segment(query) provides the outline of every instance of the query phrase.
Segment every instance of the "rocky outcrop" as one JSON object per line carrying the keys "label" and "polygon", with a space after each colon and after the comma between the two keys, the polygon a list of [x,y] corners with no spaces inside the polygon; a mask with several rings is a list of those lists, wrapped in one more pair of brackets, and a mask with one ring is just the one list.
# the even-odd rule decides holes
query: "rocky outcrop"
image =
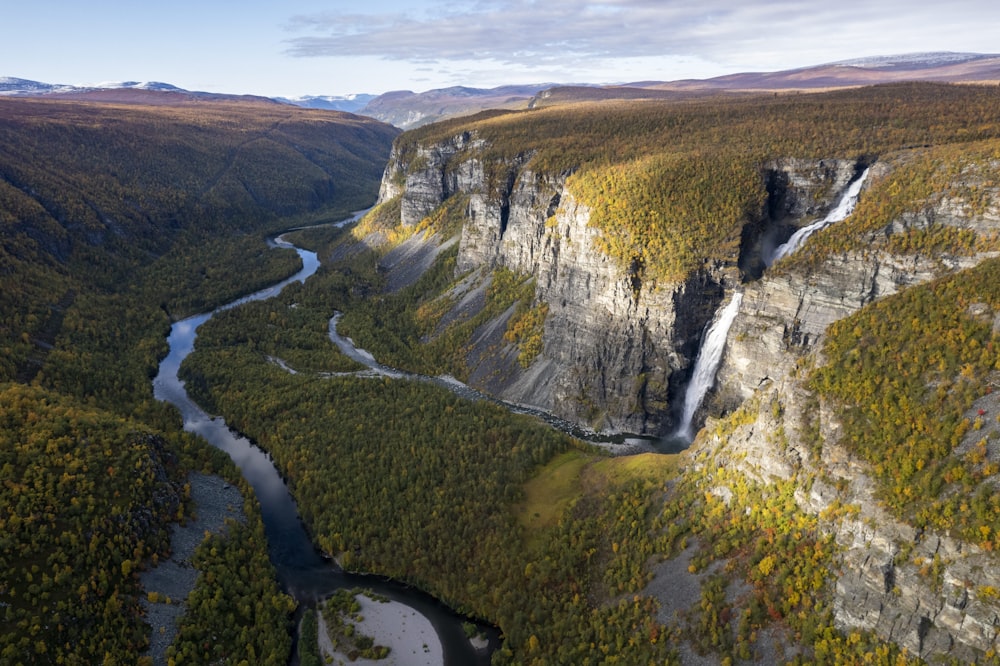
{"label": "rocky outcrop", "polygon": [[[677,284],[661,285],[655,290],[637,288],[635,278],[594,247],[592,240],[600,231],[588,225],[590,212],[565,186],[567,174],[540,174],[523,167],[528,156],[504,164],[484,165],[477,157],[478,143],[466,134],[442,144],[419,149],[407,165],[395,154],[383,180],[381,198],[401,197],[401,223],[413,225],[456,192],[469,196],[457,262],[460,273],[500,266],[535,277],[536,297],[549,305],[542,353],[533,366],[525,370],[513,362],[514,357],[492,347],[471,352],[471,384],[506,400],[542,409],[563,418],[601,431],[659,433],[671,426],[671,405],[697,350],[698,338],[727,289],[739,281],[735,266],[709,266]],[[497,341],[484,333],[483,340]]]}
{"label": "rocky outcrop", "polygon": [[[825,212],[858,170],[855,161],[786,159],[767,165],[761,173],[769,192],[768,205],[759,218],[746,221],[740,256],[729,263],[708,264],[676,284],[643,285],[638,272],[626,270],[595,248],[593,240],[600,232],[589,224],[590,211],[565,187],[568,174],[542,174],[527,168],[530,152],[504,162],[484,163],[482,141],[467,132],[442,142],[393,152],[383,180],[379,201],[400,197],[400,224],[413,226],[456,193],[468,197],[457,262],[458,271],[465,272],[502,266],[535,277],[536,297],[548,304],[543,351],[533,366],[524,371],[514,361],[515,355],[497,349],[496,338],[483,331],[479,337],[492,343],[469,354],[472,385],[506,400],[529,405],[600,431],[666,434],[673,426],[702,333],[726,295],[746,277],[759,274],[767,248],[783,241],[805,220]],[[756,374],[754,368],[747,368],[747,382]],[[756,299],[765,304],[769,297],[763,294]]]}
{"label": "rocky outcrop", "polygon": [[810,394],[803,382],[792,378],[767,382],[744,407],[754,415],[729,431],[705,437],[701,444],[715,447],[714,465],[734,468],[763,484],[775,480],[810,479],[809,485],[798,490],[795,497],[800,509],[822,517],[838,506],[853,506],[853,512],[823,521],[824,529],[832,535],[840,549],[832,591],[835,624],[844,631],[868,630],[924,658],[946,655],[960,662],[974,662],[985,651],[996,648],[1000,622],[1000,571],[996,558],[975,545],[959,541],[948,534],[915,528],[891,516],[875,498],[875,483],[867,473],[867,467],[840,445],[840,427],[836,412]]}
{"label": "rocky outcrop", "polygon": [[481,141],[475,141],[469,133],[462,133],[445,142],[428,146],[418,146],[414,154],[404,161],[404,154],[396,147],[391,154],[380,188],[378,203],[401,196],[401,225],[411,226],[416,224],[452,195],[458,192],[482,188],[484,181],[481,161],[471,154],[483,145]]}
{"label": "rocky outcrop", "polygon": [[930,279],[937,274],[938,264],[930,259],[894,257],[890,255],[875,257],[853,253],[834,257],[809,274],[791,273],[769,276],[745,286],[741,309],[730,330],[729,346],[716,378],[720,389],[719,400],[729,407],[733,407],[752,395],[765,382],[786,377],[802,355],[816,348],[830,324],[854,312],[875,299],[895,293],[908,284]]}

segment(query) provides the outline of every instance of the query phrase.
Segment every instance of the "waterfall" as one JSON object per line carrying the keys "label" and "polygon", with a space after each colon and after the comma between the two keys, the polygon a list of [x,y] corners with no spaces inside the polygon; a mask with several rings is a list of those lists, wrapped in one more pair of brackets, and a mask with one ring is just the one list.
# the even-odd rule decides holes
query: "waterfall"
{"label": "waterfall", "polygon": [[707,333],[695,363],[694,370],[685,395],[683,416],[676,437],[690,441],[693,435],[691,431],[693,418],[705,395],[714,383],[716,372],[721,361],[729,330],[738,312],[743,293],[735,292],[729,302],[717,315]]}
{"label": "waterfall", "polygon": [[766,262],[769,267],[773,262],[785,257],[799,249],[811,234],[833,223],[844,220],[852,213],[856,203],[862,186],[870,170],[866,169],[855,181],[853,181],[844,193],[837,205],[825,218],[799,229],[783,244],[777,247]]}
{"label": "waterfall", "polygon": [[[729,302],[716,316],[705,337],[697,357],[691,379],[686,390],[681,421],[673,438],[690,442],[693,437],[692,424],[695,415],[709,389],[713,386],[717,370],[722,358],[729,330],[738,312],[742,297],[741,292],[735,292]],[[822,219],[798,230],[783,244],[777,247],[765,262],[769,266],[775,261],[785,257],[799,249],[811,234],[833,223],[844,220],[853,212],[861,189],[869,173],[869,169],[865,169],[858,178],[851,182],[834,209]]]}

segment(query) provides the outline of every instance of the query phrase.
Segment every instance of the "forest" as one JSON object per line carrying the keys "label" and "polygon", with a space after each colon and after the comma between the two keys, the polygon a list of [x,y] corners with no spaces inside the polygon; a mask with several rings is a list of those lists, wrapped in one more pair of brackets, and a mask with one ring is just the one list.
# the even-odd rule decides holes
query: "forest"
{"label": "forest", "polygon": [[[205,325],[181,373],[197,402],[266,449],[286,479],[316,544],[348,569],[382,574],[426,590],[462,613],[496,624],[504,636],[494,664],[680,664],[685,649],[721,662],[920,664],[919,658],[869,632],[838,629],[830,606],[839,549],[829,526],[857,511],[845,504],[818,516],[801,510],[795,481],[760,482],[721,464],[706,437],[684,454],[608,457],[603,451],[488,401],[468,401],[434,384],[359,375],[328,338],[329,319],[342,312],[339,330],[387,364],[430,375],[467,376],[469,338],[483,323],[510,311],[501,339],[526,366],[540,353],[547,311],[530,276],[499,267],[483,276],[483,306],[471,317],[450,318],[458,249],[445,249],[417,281],[391,288],[378,263],[390,249],[420,233],[457,238],[468,201],[456,195],[413,228],[399,228],[400,200],[385,201],[351,229],[317,226],[373,204],[391,144],[417,169],[417,146],[468,132],[483,140],[476,158],[497,176],[518,155],[539,173],[568,174],[567,187],[591,209],[603,252],[624,269],[638,262],[648,282],[677,280],[707,261],[736,262],[742,227],[765,206],[764,169],[781,157],[830,157],[891,164],[891,176],[872,184],[853,217],[835,232],[818,233],[801,253],[775,265],[775,271],[808,271],[832,255],[873,246],[902,255],[968,256],[997,250],[998,236],[938,225],[872,240],[884,226],[946,198],[989,212],[1000,158],[1000,95],[990,87],[904,84],[818,94],[577,104],[445,121],[405,133],[351,116],[273,106],[195,103],[174,108],[0,99],[0,508],[0,654],[5,663],[130,663],[150,642],[139,604],[138,572],[167,555],[167,529],[194,512],[183,482],[189,470],[209,470],[242,488],[248,520],[204,541],[192,563],[202,573],[169,656],[176,662],[287,663],[294,602],[275,583],[255,498],[228,458],[181,431],[177,413],[152,398],[151,384],[171,321],[213,307],[295,271],[295,254],[266,246],[267,236],[298,226],[291,239],[318,252],[325,262],[316,276],[273,299],[222,312]],[[997,259],[874,303],[831,327],[821,356],[801,367],[810,391],[841,414],[850,451],[871,467],[881,504],[913,526],[949,530],[988,552],[1000,545],[995,479],[997,425],[983,407],[997,382]],[[697,587],[693,604],[675,612],[648,591],[666,565]],[[751,401],[714,423],[719,440],[772,407]]]}
{"label": "forest", "polygon": [[264,238],[296,224],[341,219],[373,199],[390,142],[398,132],[387,126],[343,114],[306,112],[271,104],[194,103],[168,107],[4,98],[0,102],[0,466],[0,660],[4,663],[133,664],[151,642],[140,604],[139,573],[169,555],[169,527],[196,512],[185,491],[188,470],[210,471],[243,488],[248,521],[200,549],[193,565],[205,574],[194,590],[172,654],[177,663],[210,660],[224,654],[249,663],[286,663],[292,645],[289,620],[294,601],[277,588],[255,499],[229,458],[181,431],[179,417],[152,396],[150,381],[163,354],[171,319],[202,311],[286,276],[299,266],[294,252],[269,249]]}

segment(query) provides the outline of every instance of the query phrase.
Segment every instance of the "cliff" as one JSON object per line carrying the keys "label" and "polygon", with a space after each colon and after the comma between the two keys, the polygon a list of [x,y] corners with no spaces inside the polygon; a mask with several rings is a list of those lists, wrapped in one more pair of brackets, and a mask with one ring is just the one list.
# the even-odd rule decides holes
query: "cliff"
{"label": "cliff", "polygon": [[[984,652],[995,650],[1000,603],[990,591],[1000,582],[1000,567],[989,543],[972,543],[951,530],[917,527],[885,508],[884,495],[872,467],[853,452],[844,424],[843,405],[816,394],[808,382],[809,368],[826,363],[821,352],[830,325],[873,303],[919,284],[941,279],[997,257],[994,245],[967,252],[898,252],[900,236],[944,229],[968,231],[993,238],[1000,225],[995,189],[990,188],[991,205],[978,210],[960,197],[941,197],[863,235],[854,245],[863,248],[831,254],[815,265],[797,265],[765,275],[760,280],[744,285],[743,306],[731,329],[727,353],[719,371],[715,411],[723,412],[741,405],[752,415],[725,437],[706,433],[703,443],[717,452],[716,462],[765,483],[772,479],[800,480],[797,503],[805,511],[822,516],[836,506],[851,506],[856,513],[826,526],[841,549],[833,599],[836,625],[846,630],[868,629],[926,659],[944,655],[963,661],[976,661]],[[967,422],[985,414],[995,422],[997,404],[988,386],[981,386],[982,396],[966,414]],[[989,428],[966,435],[950,456],[968,455],[977,440],[985,443],[997,435]],[[984,304],[974,304],[968,311],[992,321],[993,335],[1000,329],[1000,319]],[[877,163],[874,174],[876,183],[891,178],[893,165]],[[903,466],[903,461],[888,461],[889,465]]]}
{"label": "cliff", "polygon": [[854,160],[778,159],[760,168],[767,195],[763,208],[745,220],[738,257],[707,261],[680,281],[650,284],[636,266],[626,270],[594,246],[600,231],[590,224],[591,211],[567,185],[570,173],[540,173],[531,167],[530,152],[498,163],[484,159],[486,144],[468,132],[447,141],[420,146],[406,157],[394,150],[383,180],[379,201],[400,200],[400,224],[413,227],[456,194],[467,197],[455,270],[465,278],[452,295],[455,305],[444,322],[477,305],[472,286],[499,266],[534,277],[536,301],[548,304],[541,354],[525,369],[519,366],[509,344],[500,337],[510,312],[478,329],[467,352],[471,385],[509,401],[530,405],[597,430],[665,435],[675,427],[680,403],[706,326],[733,290],[743,291],[742,305],[731,329],[714,391],[698,416],[743,413],[733,425],[704,429],[694,445],[722,468],[735,469],[765,485],[775,478],[799,482],[796,499],[801,511],[825,516],[834,506],[851,506],[855,512],[824,524],[841,548],[833,591],[835,622],[844,630],[867,629],[922,656],[944,655],[970,661],[995,646],[1000,601],[975,590],[1000,588],[1000,567],[987,551],[943,530],[916,528],[884,508],[869,466],[846,446],[838,405],[812,392],[804,368],[823,363],[822,348],[829,326],[874,302],[997,256],[994,245],[974,246],[960,252],[908,250],[902,239],[951,231],[995,239],[1000,225],[994,190],[987,186],[989,204],[976,206],[958,196],[941,196],[897,215],[887,224],[856,232],[845,250],[821,253],[809,261],[782,260],[768,267],[770,252],[796,230],[827,213],[863,166],[871,169],[865,189],[882,188],[907,164],[905,155],[863,163]]}
{"label": "cliff", "polygon": [[485,145],[466,132],[444,142],[418,148],[407,162],[394,150],[381,185],[379,203],[400,198],[400,224],[412,227],[454,195],[468,195],[457,261],[457,271],[486,273],[499,266],[534,277],[537,301],[548,304],[543,351],[529,368],[519,368],[511,353],[496,353],[497,339],[484,328],[468,356],[471,385],[509,401],[529,405],[599,431],[666,435],[673,427],[702,333],[726,295],[746,277],[762,273],[761,253],[831,206],[857,170],[854,161],[785,159],[768,165],[762,177],[767,179],[767,206],[744,227],[742,255],[729,261],[709,261],[680,281],[644,286],[637,271],[626,271],[594,245],[601,232],[590,224],[590,210],[567,188],[568,173],[543,174],[526,167],[530,153],[500,164],[485,164],[480,156]]}

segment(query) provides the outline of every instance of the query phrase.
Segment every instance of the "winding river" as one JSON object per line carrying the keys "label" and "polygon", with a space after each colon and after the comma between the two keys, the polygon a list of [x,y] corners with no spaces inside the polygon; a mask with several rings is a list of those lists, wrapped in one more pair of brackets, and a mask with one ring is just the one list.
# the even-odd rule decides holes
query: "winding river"
{"label": "winding river", "polygon": [[293,249],[300,255],[303,266],[296,274],[272,286],[205,313],[175,322],[167,339],[170,350],[153,382],[154,396],[177,407],[182,416],[185,430],[199,435],[231,457],[255,491],[260,504],[268,542],[269,555],[282,587],[304,606],[314,606],[317,601],[342,588],[365,587],[412,608],[430,621],[442,643],[444,666],[489,664],[491,654],[499,645],[498,634],[493,628],[483,627],[491,642],[486,651],[477,651],[469,642],[462,627],[464,619],[430,596],[416,589],[378,577],[346,573],[320,554],[312,542],[298,513],[296,504],[269,455],[243,436],[231,430],[222,418],[207,414],[188,395],[178,374],[181,363],[193,349],[198,328],[216,313],[252,301],[264,300],[278,295],[287,284],[304,281],[318,269],[320,263],[316,254],[293,246],[279,237],[270,244]]}

